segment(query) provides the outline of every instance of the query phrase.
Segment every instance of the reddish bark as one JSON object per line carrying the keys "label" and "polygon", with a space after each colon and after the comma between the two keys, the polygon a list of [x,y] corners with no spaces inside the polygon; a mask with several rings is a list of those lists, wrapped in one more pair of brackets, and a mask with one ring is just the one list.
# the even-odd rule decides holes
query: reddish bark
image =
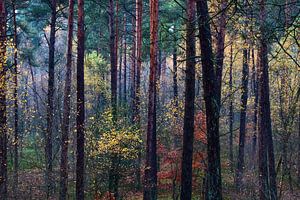
{"label": "reddish bark", "polygon": [[157,200],[157,155],[156,148],[157,144],[156,137],[156,75],[158,52],[158,17],[159,7],[158,0],[150,0],[150,73],[149,77],[148,106],[148,115],[147,138],[146,156],[145,171],[145,176],[144,193],[143,200]]}

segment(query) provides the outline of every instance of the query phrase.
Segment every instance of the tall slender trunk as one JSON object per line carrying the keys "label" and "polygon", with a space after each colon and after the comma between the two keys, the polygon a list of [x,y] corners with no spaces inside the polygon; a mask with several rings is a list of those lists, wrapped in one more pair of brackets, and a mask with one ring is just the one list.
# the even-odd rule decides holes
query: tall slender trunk
{"label": "tall slender trunk", "polygon": [[56,0],[52,0],[51,3],[51,16],[50,29],[49,50],[49,54],[48,77],[48,81],[47,114],[47,129],[45,141],[45,146],[46,168],[46,176],[47,194],[47,198],[49,198],[52,193],[54,188],[53,177],[53,155],[52,150],[53,146],[52,142],[53,132],[54,107],[54,103],[55,71],[55,44],[56,22],[56,7],[57,3]]}
{"label": "tall slender trunk", "polygon": [[[117,61],[116,56],[117,58],[116,41],[115,20],[114,0],[110,0],[109,3],[109,17],[110,39],[110,53],[111,75],[111,96],[112,118],[113,122],[115,125],[117,118]],[[118,171],[117,156],[112,156],[111,161],[112,162],[111,167],[109,171],[109,191],[114,194],[115,198],[118,198]]]}
{"label": "tall slender trunk", "polygon": [[123,56],[124,40],[124,34],[125,33],[121,34],[120,43],[119,61],[118,80],[118,102],[120,106],[122,103],[122,68]]}
{"label": "tall slender trunk", "polygon": [[230,59],[229,80],[229,87],[230,97],[229,114],[229,154],[230,168],[232,172],[234,163],[233,158],[233,132],[234,118],[233,101],[234,97],[233,92],[233,44],[231,44],[230,49]]}
{"label": "tall slender trunk", "polygon": [[248,79],[249,75],[248,58],[248,52],[246,48],[244,48],[243,51],[243,56],[242,85],[241,89],[242,91],[241,101],[240,122],[240,128],[239,143],[238,156],[236,174],[236,178],[235,182],[236,186],[237,189],[241,189],[244,169],[244,149],[245,145],[246,127],[246,113],[247,109],[248,91]]}
{"label": "tall slender trunk", "polygon": [[[135,111],[135,121],[136,125],[140,131],[141,122],[140,111],[140,103],[141,93],[140,89],[141,77],[142,57],[142,17],[143,1],[141,0],[136,0],[136,77],[135,98],[135,106],[136,104]],[[141,189],[141,176],[140,172],[141,160],[141,147],[139,147],[138,159],[137,159],[136,180],[136,189],[139,190]]]}
{"label": "tall slender trunk", "polygon": [[69,0],[69,6],[68,27],[67,50],[67,56],[66,73],[64,94],[63,117],[63,121],[61,129],[62,129],[61,153],[60,178],[60,200],[64,200],[67,199],[68,172],[68,151],[69,139],[70,117],[70,111],[71,107],[70,103],[71,95],[72,73],[72,50],[73,44],[72,46],[73,38],[73,30],[74,8],[74,0]]}
{"label": "tall slender trunk", "polygon": [[265,7],[266,3],[265,0],[259,0],[260,10],[260,31],[261,35],[259,39],[259,56],[260,62],[258,74],[259,90],[259,101],[258,114],[259,112],[258,121],[259,145],[259,195],[261,200],[270,199],[277,199],[277,192],[276,179],[275,164],[273,148],[273,142],[271,124],[270,110],[269,87],[268,62],[268,51],[266,21],[266,11]]}
{"label": "tall slender trunk", "polygon": [[252,57],[252,87],[254,98],[254,105],[253,124],[253,132],[252,141],[251,164],[251,168],[254,169],[255,169],[256,158],[256,154],[257,136],[257,117],[258,97],[258,93],[257,74],[257,70],[255,65],[254,50],[253,48],[251,53]]}
{"label": "tall slender trunk", "polygon": [[1,193],[0,199],[2,200],[6,200],[7,198],[7,127],[6,106],[6,68],[5,70],[6,64],[6,21],[5,2],[4,0],[0,0],[0,195]]}
{"label": "tall slender trunk", "polygon": [[158,50],[158,20],[159,4],[158,0],[150,0],[150,72],[149,76],[148,107],[148,114],[147,137],[146,155],[145,172],[145,179],[143,200],[157,200],[157,160],[156,145],[157,147],[156,140],[156,71],[158,63],[157,64],[158,54],[157,56]]}
{"label": "tall slender trunk", "polygon": [[210,19],[208,11],[208,7],[207,0],[197,0],[197,7],[199,27],[199,34],[201,53],[202,66],[203,80],[204,96],[206,112],[207,140],[207,151],[208,163],[207,176],[206,199],[210,199],[217,200],[222,199],[222,192],[221,169],[220,152],[219,129],[219,106],[217,102],[218,100],[216,80],[216,75],[214,71],[213,54],[211,41],[212,41],[210,25],[209,23]]}
{"label": "tall slender trunk", "polygon": [[15,48],[14,55],[14,74],[13,78],[14,86],[14,95],[13,93],[14,101],[14,128],[15,126],[14,133],[14,171],[13,190],[14,194],[16,195],[18,191],[18,174],[19,162],[18,160],[19,156],[18,152],[19,138],[19,128],[18,121],[19,123],[18,104],[18,64],[17,60],[18,54],[17,47],[18,49],[17,42],[17,31],[16,12],[16,4],[14,0],[12,3],[13,10],[13,14],[14,34],[14,50]]}
{"label": "tall slender trunk", "polygon": [[186,36],[188,38],[186,41],[186,61],[185,92],[185,105],[184,116],[183,139],[182,167],[181,178],[181,200],[191,200],[192,196],[192,166],[193,152],[194,130],[194,112],[195,90],[195,67],[196,63],[195,58],[195,5],[195,0],[186,0],[187,13]]}
{"label": "tall slender trunk", "polygon": [[124,103],[127,103],[127,31],[126,27],[127,21],[126,14],[124,14],[124,79],[123,77],[124,81],[123,86],[124,99]]}
{"label": "tall slender trunk", "polygon": [[136,74],[135,101],[136,106],[135,115],[135,119],[138,124],[140,124],[140,94],[141,96],[140,89],[141,75],[142,55],[142,8],[143,4],[142,0],[136,0]]}
{"label": "tall slender trunk", "polygon": [[76,166],[76,200],[84,200],[84,176],[85,169],[84,161],[85,163],[84,156],[84,151],[85,135],[84,131],[85,127],[85,121],[84,90],[84,54],[85,50],[84,39],[85,35],[84,26],[84,0],[78,0],[78,29],[77,36],[78,40],[77,53],[77,113],[76,118],[77,140],[77,150],[76,155],[77,159]]}
{"label": "tall slender trunk", "polygon": [[114,0],[110,0],[109,7],[109,17],[110,37],[110,54],[111,74],[111,102],[113,118],[114,122],[116,120],[117,104],[117,74],[116,49],[116,42],[115,23],[115,17],[114,4]]}
{"label": "tall slender trunk", "polygon": [[226,19],[227,15],[226,14],[227,0],[222,0],[220,5],[221,13],[218,22],[217,42],[216,61],[216,75],[217,83],[216,81],[217,89],[217,101],[219,108],[221,104],[221,93],[223,68],[224,56],[224,48],[225,50],[224,44],[225,40],[226,24]]}
{"label": "tall slender trunk", "polygon": [[[174,39],[173,56],[173,99],[175,108],[174,115],[175,121],[177,125],[178,123],[178,109],[179,105],[178,98],[178,78],[177,59],[177,40],[176,35]],[[175,148],[179,147],[180,143],[180,138],[178,134],[174,133],[174,143],[173,141],[174,148]],[[175,181],[174,184],[176,184]]]}
{"label": "tall slender trunk", "polygon": [[[136,84],[136,22],[135,17],[137,16],[132,16],[132,36],[133,34],[132,41],[132,45],[131,58],[131,62],[130,79],[131,79],[130,88],[131,102],[130,102],[132,109],[131,117],[132,122],[134,122],[136,106],[135,99],[136,93],[135,95],[136,89],[135,90]],[[134,3],[134,8],[133,6],[134,11],[136,10],[136,6]]]}

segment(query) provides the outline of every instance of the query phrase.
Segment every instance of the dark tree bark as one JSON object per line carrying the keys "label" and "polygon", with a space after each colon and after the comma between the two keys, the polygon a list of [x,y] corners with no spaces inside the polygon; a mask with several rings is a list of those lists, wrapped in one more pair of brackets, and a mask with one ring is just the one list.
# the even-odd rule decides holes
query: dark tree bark
{"label": "dark tree bark", "polygon": [[[121,33],[120,44],[119,60],[118,81],[118,100],[120,107],[122,103],[122,68],[123,56],[124,40],[125,35],[124,31],[122,35]],[[124,24],[124,21],[123,22]]]}
{"label": "dark tree bark", "polygon": [[185,105],[184,116],[183,139],[182,167],[181,178],[181,200],[191,200],[192,196],[192,175],[193,177],[192,168],[193,151],[194,131],[194,112],[195,90],[195,64],[196,66],[195,56],[195,0],[187,0],[186,3],[187,10],[186,39],[186,60],[185,91]]}
{"label": "dark tree bark", "polygon": [[[140,108],[140,103],[141,93],[140,89],[141,77],[142,57],[142,17],[143,1],[141,0],[136,0],[136,77],[135,98],[135,115],[134,119],[135,119],[136,126],[137,126],[139,130],[141,125]],[[139,150],[136,169],[136,189],[139,191],[141,188],[141,176],[140,172],[141,160],[141,151],[139,148]]]}
{"label": "dark tree bark", "polygon": [[76,155],[77,159],[76,166],[76,200],[84,200],[84,174],[85,170],[84,159],[84,151],[85,135],[84,131],[85,127],[85,122],[84,89],[84,53],[85,49],[84,40],[85,35],[84,26],[84,0],[78,0],[78,29],[77,36],[78,40],[77,53],[77,112],[76,119],[77,141],[77,148]]}
{"label": "dark tree bark", "polygon": [[219,107],[217,102],[218,98],[216,80],[216,75],[214,71],[213,55],[211,42],[212,40],[210,25],[209,23],[210,17],[209,17],[207,1],[205,0],[197,0],[197,8],[199,27],[199,34],[201,54],[203,79],[204,95],[206,114],[207,138],[207,151],[208,163],[207,176],[206,199],[210,199],[217,200],[222,199],[222,190],[221,171],[220,152],[219,129]]}
{"label": "dark tree bark", "polygon": [[112,108],[113,120],[114,122],[116,120],[117,104],[117,74],[116,49],[116,43],[115,24],[115,17],[114,4],[114,0],[110,0],[109,3],[109,18],[110,38],[110,54],[111,74],[111,104]]}
{"label": "dark tree bark", "polygon": [[234,165],[233,156],[233,132],[234,118],[233,101],[233,64],[233,44],[231,44],[230,49],[230,61],[229,78],[229,87],[230,97],[229,114],[229,154],[230,168],[232,172],[233,170],[233,163]]}
{"label": "dark tree bark", "polygon": [[254,97],[254,105],[253,124],[253,134],[252,139],[251,160],[251,167],[253,170],[255,169],[256,157],[257,136],[257,116],[258,98],[258,93],[257,74],[257,70],[255,65],[254,50],[253,48],[251,53],[252,57],[252,89]]}
{"label": "dark tree bark", "polygon": [[74,0],[69,0],[69,6],[68,27],[67,50],[67,56],[66,73],[64,95],[63,116],[62,131],[61,152],[60,175],[60,200],[64,200],[67,199],[68,174],[68,150],[69,140],[70,118],[70,111],[71,107],[70,102],[71,97],[72,71],[72,54],[73,30],[74,8]]}
{"label": "dark tree bark", "polygon": [[227,0],[222,0],[220,7],[221,11],[220,18],[219,16],[218,23],[217,41],[216,60],[216,75],[217,83],[216,81],[217,87],[217,102],[220,108],[221,102],[221,97],[222,77],[223,72],[224,52],[224,48],[225,50],[224,44],[225,40],[226,24],[226,14]]}
{"label": "dark tree bark", "polygon": [[[136,84],[136,20],[136,16],[132,16],[132,36],[133,34],[132,41],[131,56],[131,60],[130,79],[130,102],[132,109],[131,118],[132,122],[134,122],[136,106],[135,99],[136,93],[135,95],[136,89],[135,90]],[[136,6],[134,3],[133,9],[136,10]]]}
{"label": "dark tree bark", "polygon": [[16,0],[12,1],[13,12],[14,40],[14,47],[15,51],[14,52],[14,69],[13,67],[14,73],[13,79],[14,85],[14,91],[13,95],[14,101],[14,147],[14,167],[13,172],[14,170],[13,190],[14,194],[17,194],[18,190],[18,178],[19,158],[18,150],[19,142],[19,123],[18,104],[18,59],[18,53],[17,48],[18,50],[17,41],[17,31],[16,12],[16,5],[15,1]]}
{"label": "dark tree bark", "polygon": [[[176,123],[178,122],[178,109],[179,105],[178,96],[178,76],[177,59],[177,40],[176,35],[174,39],[173,56],[173,73],[172,71],[173,77],[173,102],[175,107],[174,116]],[[180,143],[181,139],[179,135],[175,133],[174,134],[174,139],[173,146],[174,144],[174,149],[178,148],[181,144]],[[176,182],[174,182],[174,186],[176,187]]]}
{"label": "dark tree bark", "polygon": [[124,99],[124,103],[127,103],[127,31],[126,27],[127,21],[126,14],[124,14],[124,31],[123,29],[124,33],[124,79],[123,77],[124,81],[123,85]]}
{"label": "dark tree bark", "polygon": [[258,69],[259,96],[258,102],[259,104],[258,111],[259,115],[258,117],[259,149],[259,196],[261,200],[270,199],[277,199],[277,190],[276,179],[275,164],[273,148],[273,142],[271,124],[270,110],[269,87],[268,62],[268,50],[266,22],[266,10],[265,6],[266,4],[265,0],[259,0],[260,10],[260,31],[261,35],[259,39],[259,60],[260,58]]}
{"label": "dark tree bark", "polygon": [[249,75],[248,58],[248,52],[246,48],[244,48],[243,51],[243,60],[242,81],[242,85],[241,89],[242,91],[241,102],[240,121],[239,142],[238,157],[237,161],[236,176],[235,182],[237,190],[241,189],[244,169],[244,149],[245,145],[246,127],[246,113],[247,109],[248,91],[248,79]]}
{"label": "dark tree bark", "polygon": [[157,57],[158,49],[158,17],[159,7],[158,0],[150,0],[150,69],[149,82],[148,101],[149,99],[148,106],[148,114],[147,137],[146,155],[145,172],[145,176],[144,191],[143,200],[157,200],[157,160],[156,145],[157,147],[156,140],[156,71],[158,63],[157,64],[158,55]]}
{"label": "dark tree bark", "polygon": [[55,48],[56,18],[57,10],[56,12],[56,7],[57,3],[56,0],[52,0],[50,5],[51,9],[50,33],[49,46],[49,52],[48,75],[48,81],[47,114],[47,128],[45,142],[45,148],[46,170],[46,176],[47,194],[47,198],[49,198],[52,193],[54,188],[53,177],[53,155],[52,150],[53,146],[52,142],[53,132],[54,107],[54,90],[55,84],[54,86],[55,78]]}
{"label": "dark tree bark", "polygon": [[0,195],[1,193],[0,199],[2,200],[6,200],[7,198],[7,127],[6,106],[6,68],[5,70],[6,64],[6,21],[5,2],[4,0],[0,0]]}
{"label": "dark tree bark", "polygon": [[[113,123],[116,123],[117,117],[117,57],[117,52],[116,48],[117,48],[116,38],[115,21],[115,17],[114,0],[110,0],[109,3],[109,17],[110,39],[110,53],[111,75],[111,99],[112,115],[112,119]],[[111,159],[112,164],[111,165],[109,172],[109,192],[114,194],[114,198],[118,198],[118,179],[119,174],[118,169],[118,160],[117,156],[113,155]]]}

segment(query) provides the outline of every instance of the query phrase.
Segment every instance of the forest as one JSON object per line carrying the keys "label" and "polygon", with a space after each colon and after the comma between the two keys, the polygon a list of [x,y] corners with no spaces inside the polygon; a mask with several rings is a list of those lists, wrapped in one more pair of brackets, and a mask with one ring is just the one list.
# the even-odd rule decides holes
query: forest
{"label": "forest", "polygon": [[0,0],[0,200],[68,200],[203,200],[300,200],[300,0],[82,0]]}

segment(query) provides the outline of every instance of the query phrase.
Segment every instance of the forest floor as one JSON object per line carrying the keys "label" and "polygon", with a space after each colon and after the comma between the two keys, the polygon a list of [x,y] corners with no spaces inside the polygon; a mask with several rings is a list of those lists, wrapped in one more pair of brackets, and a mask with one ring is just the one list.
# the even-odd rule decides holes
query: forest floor
{"label": "forest floor", "polygon": [[[19,191],[18,194],[12,194],[12,179],[13,175],[9,173],[9,199],[14,199],[14,195],[18,197],[15,199],[24,200],[39,200],[46,199],[46,195],[45,190],[43,165],[41,161],[43,159],[36,159],[35,151],[31,149],[24,150],[20,164],[19,181],[18,187]],[[223,173],[223,192],[224,200],[253,200],[258,199],[258,187],[257,176],[252,174],[254,173],[249,171],[246,172],[243,180],[245,189],[241,192],[236,192],[234,186],[233,173],[228,170],[229,169],[224,168]],[[290,190],[286,180],[282,186],[282,193],[280,199],[285,200],[300,200],[300,186],[297,187],[295,183],[293,185],[293,191]],[[137,193],[131,192],[123,192],[127,195],[123,196],[122,200],[142,200],[142,192]],[[74,179],[74,173],[70,171],[69,176],[69,194],[75,194]],[[159,195],[159,200],[172,200],[172,196],[171,191]],[[54,179],[57,184],[59,180],[59,176],[58,169],[55,169]],[[88,194],[87,200],[93,200],[93,194]],[[56,195],[48,200],[54,200],[59,198]],[[198,200],[202,198],[198,195],[193,198]],[[277,193],[280,193],[280,182],[278,181],[279,188]],[[58,185],[56,188],[55,194],[58,194]],[[70,196],[70,200],[74,199],[74,196]],[[9,167],[12,168],[11,163],[9,163]],[[108,200],[104,198],[99,200]]]}
{"label": "forest floor", "polygon": [[[30,170],[23,171],[19,173],[19,192],[17,195],[17,199],[24,200],[37,200],[46,199],[46,195],[44,185],[44,172],[40,169],[32,169]],[[224,199],[233,200],[253,200],[257,199],[257,193],[258,191],[253,188],[257,188],[257,185],[249,175],[245,179],[245,183],[246,183],[244,191],[239,193],[235,191],[232,187],[233,183],[224,183],[224,187],[223,191]],[[280,199],[285,200],[300,200],[300,189],[295,187],[293,191],[289,190],[284,184],[282,191],[282,195]],[[123,200],[142,200],[142,193],[127,193],[127,197],[124,197]],[[159,200],[171,200],[171,194],[162,194],[159,196]],[[14,199],[12,192],[8,193],[12,196],[10,196],[9,199]],[[53,197],[48,200],[53,200],[58,199],[57,197]],[[201,199],[197,195],[194,199]],[[94,199],[90,197],[86,199]],[[8,188],[11,191],[11,187]],[[105,200],[104,198],[100,200]]]}

